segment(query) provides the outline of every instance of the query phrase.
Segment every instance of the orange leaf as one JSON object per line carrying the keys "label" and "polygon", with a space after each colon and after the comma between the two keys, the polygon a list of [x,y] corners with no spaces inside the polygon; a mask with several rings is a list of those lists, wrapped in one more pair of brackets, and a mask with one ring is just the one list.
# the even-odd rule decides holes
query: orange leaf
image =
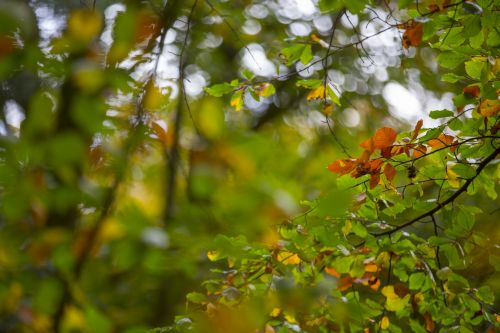
{"label": "orange leaf", "polygon": [[350,173],[355,168],[356,164],[354,160],[351,160],[348,159],[344,160],[339,160],[335,161],[328,166],[328,170],[332,172],[337,173],[340,175],[344,175]]}
{"label": "orange leaf", "polygon": [[326,116],[332,115],[331,114],[333,110],[333,105],[331,104],[326,104],[323,106],[322,113]]}
{"label": "orange leaf", "polygon": [[380,279],[379,279],[376,277],[373,278],[375,279],[370,279],[368,283],[370,288],[375,291],[377,291],[379,288],[381,284]]}
{"label": "orange leaf", "polygon": [[370,189],[372,189],[378,185],[380,180],[380,175],[378,174],[372,174],[370,178]]}
{"label": "orange leaf", "polygon": [[367,150],[365,150],[358,159],[358,162],[363,162],[368,161],[372,152],[371,152]]}
{"label": "orange leaf", "polygon": [[391,150],[391,156],[396,156],[401,154],[405,152],[404,147],[400,146],[393,146]]}
{"label": "orange leaf", "polygon": [[402,40],[402,44],[404,48],[408,48],[411,46],[415,46],[415,47],[419,45],[422,39],[423,33],[423,24],[419,22],[413,21],[410,22],[406,28],[405,32],[403,34]]}
{"label": "orange leaf", "polygon": [[374,143],[373,138],[371,138],[364,141],[360,144],[360,147],[364,148],[367,152],[371,153],[375,150],[375,146]]}
{"label": "orange leaf", "polygon": [[476,85],[471,85],[469,86],[468,86],[463,89],[463,93],[469,98],[476,98],[480,96],[480,87]]}
{"label": "orange leaf", "polygon": [[352,277],[348,276],[347,276],[340,279],[339,280],[337,284],[337,289],[340,291],[344,291],[348,289],[352,286],[353,282],[353,281]]}
{"label": "orange leaf", "polygon": [[414,148],[413,153],[413,157],[417,158],[422,156],[426,154],[427,150],[427,147],[423,145],[418,145],[418,146]]}
{"label": "orange leaf", "polygon": [[329,267],[326,267],[325,270],[326,273],[336,278],[340,278],[341,275],[333,268]]}
{"label": "orange leaf", "polygon": [[432,148],[436,149],[452,145],[454,138],[453,136],[442,133],[439,136],[437,139],[433,139],[428,142],[428,143]]}
{"label": "orange leaf", "polygon": [[397,135],[396,131],[393,129],[388,127],[384,127],[377,130],[377,131],[373,137],[373,143],[375,148],[378,149],[383,149],[392,145],[396,139]]}
{"label": "orange leaf", "polygon": [[378,270],[378,266],[376,264],[370,263],[371,264],[366,264],[364,267],[365,272],[377,272]]}
{"label": "orange leaf", "polygon": [[412,141],[416,139],[419,133],[419,132],[423,125],[423,121],[424,120],[420,119],[415,126],[415,127],[412,133]]}
{"label": "orange leaf", "polygon": [[396,174],[396,170],[395,167],[390,164],[386,164],[384,168],[384,173],[387,179],[388,179],[391,183],[394,178]]}

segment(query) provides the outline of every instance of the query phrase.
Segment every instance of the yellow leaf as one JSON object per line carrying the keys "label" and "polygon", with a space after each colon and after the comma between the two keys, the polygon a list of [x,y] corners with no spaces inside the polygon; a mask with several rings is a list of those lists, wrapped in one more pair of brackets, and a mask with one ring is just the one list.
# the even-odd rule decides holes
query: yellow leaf
{"label": "yellow leaf", "polygon": [[149,81],[146,86],[146,91],[144,97],[144,107],[148,110],[157,110],[167,103],[167,99],[165,95],[162,91],[153,81]]}
{"label": "yellow leaf", "polygon": [[215,250],[211,251],[208,251],[207,256],[209,260],[214,261],[218,260],[219,258],[219,252]]}
{"label": "yellow leaf", "polygon": [[81,310],[74,306],[67,306],[65,311],[64,324],[65,328],[73,330],[74,329],[78,331],[81,330],[85,330],[87,326],[86,322],[85,317]]}
{"label": "yellow leaf", "polygon": [[107,219],[103,224],[99,234],[99,240],[102,242],[108,242],[108,241],[122,237],[125,233],[125,231],[122,225],[116,220],[112,219]]}
{"label": "yellow leaf", "polygon": [[281,309],[276,307],[274,308],[273,309],[270,314],[271,317],[278,317],[280,315],[281,311]]}
{"label": "yellow leaf", "polygon": [[386,298],[385,308],[389,311],[393,311],[396,312],[401,310],[407,305],[409,300],[410,300],[410,293],[403,297],[405,298],[401,298],[395,293],[394,286],[392,285],[388,285],[382,289],[382,294],[387,297]]}
{"label": "yellow leaf", "polygon": [[265,328],[265,332],[263,333],[275,333],[275,331],[273,327],[268,324],[266,324]]}
{"label": "yellow leaf", "polygon": [[451,167],[448,167],[446,171],[448,183],[449,183],[451,187],[456,188],[460,187],[460,182],[458,178],[458,174],[453,171]]}
{"label": "yellow leaf", "polygon": [[481,103],[478,109],[478,111],[482,116],[487,117],[492,117],[496,116],[500,114],[500,101],[498,100],[489,100],[487,99],[482,102]]}
{"label": "yellow leaf", "polygon": [[102,16],[98,11],[86,10],[74,10],[70,15],[68,22],[67,32],[73,40],[76,40],[83,43],[88,43],[98,36],[102,29],[103,25]]}
{"label": "yellow leaf", "polygon": [[244,104],[243,97],[243,91],[241,90],[237,90],[232,96],[230,101],[230,105],[235,108],[236,111],[240,111],[242,108]]}
{"label": "yellow leaf", "polygon": [[284,264],[287,265],[295,265],[300,263],[300,258],[298,255],[291,252],[285,251],[278,253],[278,260]]}
{"label": "yellow leaf", "polygon": [[348,219],[345,223],[344,227],[341,228],[342,232],[346,237],[349,234],[352,228],[352,222],[349,220]]}
{"label": "yellow leaf", "polygon": [[284,313],[284,316],[286,320],[287,321],[292,324],[296,324],[297,322],[297,321],[293,315],[289,313]]}
{"label": "yellow leaf", "polygon": [[384,316],[381,321],[380,324],[380,328],[383,329],[387,329],[389,327],[390,323],[389,318],[386,316]]}
{"label": "yellow leaf", "polygon": [[323,99],[323,101],[326,97],[326,90],[324,86],[322,85],[317,88],[310,91],[307,96],[307,100],[309,101],[317,99]]}

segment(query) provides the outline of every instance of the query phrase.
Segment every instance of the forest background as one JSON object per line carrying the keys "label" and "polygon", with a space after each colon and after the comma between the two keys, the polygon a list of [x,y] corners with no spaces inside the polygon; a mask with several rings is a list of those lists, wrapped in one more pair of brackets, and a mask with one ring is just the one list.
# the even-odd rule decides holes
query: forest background
{"label": "forest background", "polygon": [[495,332],[499,327],[500,256],[498,218],[499,88],[499,1],[395,0],[372,1],[320,0],[204,0],[92,1],[4,0],[0,2],[0,332],[143,332],[159,326],[158,331],[235,332]]}

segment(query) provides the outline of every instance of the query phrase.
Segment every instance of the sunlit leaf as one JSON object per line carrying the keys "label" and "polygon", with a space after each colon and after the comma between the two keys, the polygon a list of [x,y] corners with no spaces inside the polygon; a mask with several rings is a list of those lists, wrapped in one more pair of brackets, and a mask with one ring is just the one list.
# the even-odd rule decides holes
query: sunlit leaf
{"label": "sunlit leaf", "polygon": [[317,100],[322,100],[326,99],[326,90],[324,86],[322,85],[317,88],[314,89],[307,94],[307,99],[308,101]]}

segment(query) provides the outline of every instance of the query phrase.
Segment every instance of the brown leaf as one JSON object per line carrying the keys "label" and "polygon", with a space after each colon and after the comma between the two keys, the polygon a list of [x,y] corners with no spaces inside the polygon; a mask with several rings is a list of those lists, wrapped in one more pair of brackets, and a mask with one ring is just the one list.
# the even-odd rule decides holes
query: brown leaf
{"label": "brown leaf", "polygon": [[395,167],[388,163],[387,163],[384,168],[384,173],[387,179],[388,179],[391,183],[394,178],[396,174],[396,170]]}
{"label": "brown leaf", "polygon": [[380,179],[380,175],[378,174],[372,174],[370,178],[370,189],[372,189],[376,187],[379,183]]}
{"label": "brown leaf", "polygon": [[413,46],[415,47],[419,45],[422,39],[423,33],[423,24],[419,22],[413,21],[411,21],[407,26],[402,38],[402,44],[404,48],[410,48],[408,47]]}
{"label": "brown leaf", "polygon": [[419,132],[423,125],[423,121],[424,120],[420,119],[415,126],[415,127],[412,133],[412,141],[416,139],[418,136]]}
{"label": "brown leaf", "polygon": [[425,329],[429,332],[433,332],[435,328],[435,324],[433,320],[432,321],[432,317],[427,311],[424,315],[425,325]]}
{"label": "brown leaf", "polygon": [[476,85],[470,85],[466,87],[463,90],[464,95],[469,98],[476,98],[480,96],[480,87]]}

